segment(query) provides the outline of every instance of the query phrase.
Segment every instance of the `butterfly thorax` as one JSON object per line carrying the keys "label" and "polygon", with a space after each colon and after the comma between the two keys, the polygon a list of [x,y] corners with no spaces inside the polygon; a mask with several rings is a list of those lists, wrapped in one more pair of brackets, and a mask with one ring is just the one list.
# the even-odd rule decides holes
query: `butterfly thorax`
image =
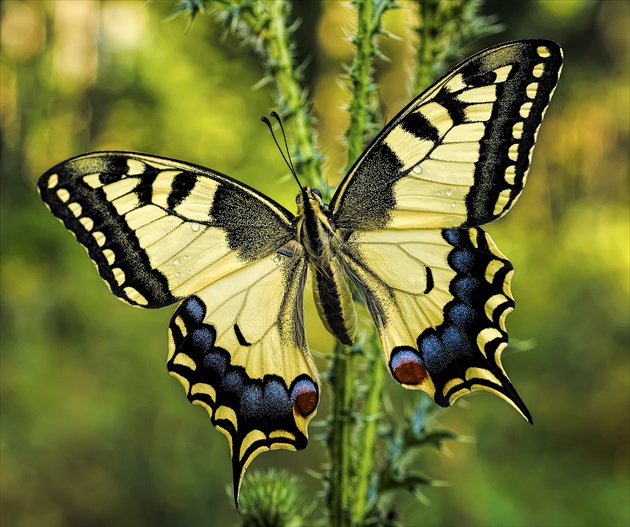
{"label": "butterfly thorax", "polygon": [[351,293],[342,264],[335,250],[336,232],[320,193],[317,189],[305,187],[297,197],[298,212],[296,228],[298,241],[304,248],[313,279],[313,290],[316,304],[321,319],[328,331],[345,344],[351,344],[356,334],[357,317]]}

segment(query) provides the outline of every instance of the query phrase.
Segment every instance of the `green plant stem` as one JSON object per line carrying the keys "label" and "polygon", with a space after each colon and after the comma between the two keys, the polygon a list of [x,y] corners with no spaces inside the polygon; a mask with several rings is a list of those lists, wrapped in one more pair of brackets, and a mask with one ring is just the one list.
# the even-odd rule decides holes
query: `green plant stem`
{"label": "green plant stem", "polygon": [[416,0],[418,19],[418,24],[416,31],[420,37],[417,52],[417,63],[413,86],[416,93],[426,88],[440,75],[446,70],[448,66],[461,56],[464,46],[476,39],[501,31],[502,27],[494,16],[483,16],[481,12],[483,4],[483,0]]}
{"label": "green plant stem", "polygon": [[267,70],[264,82],[273,82],[276,87],[274,97],[280,114],[285,119],[292,145],[292,156],[298,176],[309,186],[324,187],[321,168],[321,156],[317,149],[305,94],[300,84],[300,74],[293,61],[292,30],[288,24],[288,14],[290,10],[290,3],[285,0],[274,0],[265,2],[244,0],[237,1],[227,0],[215,0],[210,3],[216,13],[232,31],[237,33],[259,53]]}
{"label": "green plant stem", "polygon": [[364,520],[370,504],[370,486],[374,472],[376,442],[378,418],[381,413],[384,373],[379,345],[377,344],[378,336],[375,328],[364,346],[365,353],[369,356],[368,371],[368,385],[362,412],[363,416],[362,422],[363,426],[360,436],[359,444],[361,445],[356,463],[356,480],[352,510],[352,519],[355,524],[361,524]]}
{"label": "green plant stem", "polygon": [[431,70],[435,53],[434,48],[435,40],[430,33],[430,29],[434,27],[433,21],[434,17],[434,10],[438,3],[434,0],[420,0],[418,3],[418,9],[420,20],[420,24],[416,31],[420,34],[420,38],[417,50],[418,62],[417,60],[416,71],[413,86],[415,92],[428,86],[432,77]]}
{"label": "green plant stem", "polygon": [[266,47],[269,55],[271,71],[275,78],[277,87],[277,101],[282,113],[291,129],[291,135],[293,142],[294,160],[297,172],[307,185],[322,187],[320,157],[316,150],[313,129],[308,116],[307,107],[304,91],[300,85],[298,72],[294,67],[287,23],[288,3],[284,0],[274,0],[268,4],[270,16]]}
{"label": "green plant stem", "polygon": [[330,469],[328,495],[328,506],[331,525],[342,527],[350,525],[350,509],[352,501],[352,478],[353,426],[352,413],[353,408],[355,371],[353,367],[355,357],[350,349],[337,341],[334,352],[333,361],[330,372],[330,382],[334,391],[329,442]]}
{"label": "green plant stem", "polygon": [[[360,525],[364,521],[369,494],[371,478],[374,468],[374,453],[376,441],[376,422],[373,417],[378,414],[381,401],[382,385],[382,366],[371,363],[366,382],[370,390],[364,406],[360,432],[353,412],[356,391],[357,369],[357,353],[337,343],[331,367],[331,380],[334,390],[333,414],[329,446],[331,469],[329,492],[329,513],[332,525]],[[354,4],[357,9],[357,32],[354,38],[355,54],[349,73],[353,96],[349,105],[350,122],[346,134],[348,154],[346,170],[350,169],[363,150],[366,132],[370,126],[369,97],[373,90],[372,74],[374,57],[378,54],[375,37],[381,30],[382,15],[394,5],[391,1],[357,0]],[[374,338],[364,340],[363,351],[373,357],[378,347]],[[353,455],[356,449],[361,453],[357,456]]]}
{"label": "green plant stem", "polygon": [[367,107],[372,74],[372,57],[374,52],[373,39],[370,31],[374,6],[372,0],[364,1],[357,2],[357,20],[357,33],[353,40],[355,47],[355,54],[350,72],[353,94],[349,107],[350,122],[346,133],[347,149],[347,171],[351,167],[363,150],[364,137],[367,126],[367,120],[368,116]]}

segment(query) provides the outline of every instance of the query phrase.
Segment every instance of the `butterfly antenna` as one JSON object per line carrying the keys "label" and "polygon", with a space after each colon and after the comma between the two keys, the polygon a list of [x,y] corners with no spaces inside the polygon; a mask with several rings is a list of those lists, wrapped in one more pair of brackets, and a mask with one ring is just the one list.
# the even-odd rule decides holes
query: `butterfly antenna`
{"label": "butterfly antenna", "polygon": [[290,153],[287,142],[286,135],[283,125],[282,121],[278,113],[274,109],[270,115],[275,118],[279,125],[281,129],[285,146],[286,153],[289,160],[291,170],[294,174],[296,173],[295,169]]}
{"label": "butterfly antenna", "polygon": [[279,124],[282,132],[283,137],[286,150],[286,157],[273,131],[272,124],[266,116],[261,117],[261,121],[265,123],[269,129],[273,139],[284,160],[301,190],[303,190],[303,187],[298,178],[289,152],[286,136],[282,123],[278,114],[273,110],[270,115],[275,118]]}

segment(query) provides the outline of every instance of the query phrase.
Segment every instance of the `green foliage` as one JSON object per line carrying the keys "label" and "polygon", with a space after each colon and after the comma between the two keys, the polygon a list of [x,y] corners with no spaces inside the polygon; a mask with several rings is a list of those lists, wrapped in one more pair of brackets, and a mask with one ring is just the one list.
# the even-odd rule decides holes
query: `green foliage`
{"label": "green foliage", "polygon": [[285,471],[271,469],[265,472],[254,472],[242,490],[239,505],[239,513],[244,527],[298,527],[309,525],[308,518],[310,512],[305,510],[305,502],[302,488],[295,476],[290,475]]}
{"label": "green foliage", "polygon": [[416,30],[419,37],[419,44],[417,48],[417,65],[414,83],[415,92],[425,88],[458,59],[462,57],[463,52],[467,45],[479,38],[497,33],[504,29],[503,25],[499,24],[496,16],[485,16],[480,13],[484,2],[480,0],[415,0],[418,7],[419,23]]}
{"label": "green foliage", "polygon": [[[294,66],[294,57],[295,45],[292,37],[298,26],[289,22],[290,4],[283,0],[275,0],[271,2],[260,2],[248,0],[218,0],[213,2],[208,2],[211,12],[223,25],[225,30],[234,33],[257,52],[265,69],[265,75],[257,82],[257,88],[273,83],[275,87],[274,97],[278,112],[286,123],[293,142],[293,159],[296,170],[308,185],[321,187],[321,157],[315,144],[313,132],[314,128],[308,110],[306,96],[300,85],[302,69]],[[185,0],[178,8],[188,11],[192,19],[199,14],[206,3],[201,0]]]}

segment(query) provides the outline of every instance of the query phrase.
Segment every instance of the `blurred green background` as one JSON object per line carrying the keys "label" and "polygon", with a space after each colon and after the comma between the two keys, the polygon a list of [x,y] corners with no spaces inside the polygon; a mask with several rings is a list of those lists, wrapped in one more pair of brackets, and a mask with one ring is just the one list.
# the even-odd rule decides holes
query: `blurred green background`
{"label": "blurred green background", "polygon": [[[1,522],[2,526],[165,525],[227,525],[239,523],[225,487],[231,482],[227,442],[211,427],[203,410],[189,405],[178,383],[166,374],[166,328],[173,310],[143,311],[125,306],[108,293],[83,250],[41,204],[34,186],[39,175],[53,164],[76,154],[102,148],[152,152],[209,166],[247,182],[293,209],[296,189],[259,117],[274,109],[270,86],[252,89],[264,73],[256,55],[210,17],[199,17],[187,33],[185,17],[166,21],[176,2],[74,1],[2,1],[0,103],[2,133],[1,200]],[[562,43],[567,64],[541,131],[526,191],[512,213],[488,230],[516,268],[513,289],[518,307],[508,322],[512,338],[536,342],[532,349],[505,357],[508,372],[534,416],[535,426],[528,426],[506,404],[488,394],[471,396],[443,414],[442,423],[475,441],[450,443],[447,453],[427,456],[424,471],[450,485],[426,490],[429,506],[404,497],[398,502],[408,525],[629,526],[629,51],[630,3],[623,1],[551,1],[505,2],[495,0],[484,5],[484,14],[498,13],[507,30],[470,46],[469,52],[514,38],[547,37]],[[352,11],[338,2],[297,2],[295,14],[304,20],[298,32],[298,58],[310,60],[305,74],[330,185],[338,183],[344,160],[340,138],[348,121],[342,107],[349,97],[338,78],[352,54],[342,27],[352,28]],[[392,13],[386,24],[402,41],[383,40],[382,48],[391,61],[377,64],[385,115],[391,117],[412,98],[406,78],[413,54],[407,8]],[[305,453],[276,452],[259,457],[249,470],[281,465],[304,477],[307,497],[320,491],[320,482],[307,473],[320,470],[326,458],[320,441],[312,440]],[[306,331],[322,372],[331,346],[309,304]],[[329,398],[325,384],[319,415],[310,427],[313,438],[323,433]]]}

